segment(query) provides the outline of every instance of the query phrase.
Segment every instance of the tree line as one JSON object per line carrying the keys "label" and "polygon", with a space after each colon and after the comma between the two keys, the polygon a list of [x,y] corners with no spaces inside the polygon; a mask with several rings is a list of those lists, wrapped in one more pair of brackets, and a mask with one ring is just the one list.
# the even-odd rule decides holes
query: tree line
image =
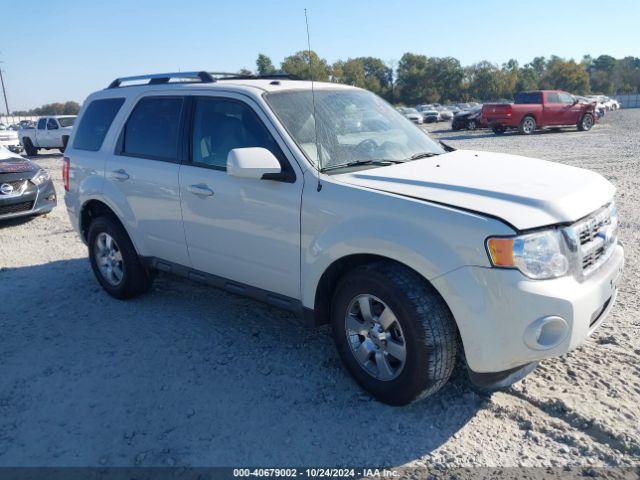
{"label": "tree line", "polygon": [[[514,58],[500,65],[485,60],[465,67],[454,57],[429,57],[419,54],[405,53],[398,62],[387,62],[375,57],[360,57],[337,61],[331,64],[312,51],[300,51],[283,59],[278,69],[267,55],[259,53],[256,62],[255,74],[265,75],[282,72],[306,79],[344,83],[367,89],[396,104],[415,105],[422,103],[446,102],[487,101],[513,98],[517,91],[541,89],[559,89],[582,95],[593,93],[603,94],[640,93],[640,58],[631,56],[619,59],[606,55],[596,57],[584,56],[580,62],[555,56],[534,58],[531,62],[521,65]],[[29,116],[54,115],[76,115],[81,107],[77,102],[69,101],[64,103],[53,103],[25,111],[14,111],[13,115]],[[255,73],[244,67],[239,73],[248,75]]]}
{"label": "tree line", "polygon": [[[517,91],[541,89],[559,89],[582,95],[592,93],[605,94],[628,93],[640,93],[640,58],[628,57],[617,59],[606,54],[595,58],[586,55],[580,62],[555,56],[534,58],[531,62],[521,65],[514,58],[500,65],[485,60],[465,67],[454,57],[429,57],[419,54],[405,53],[399,62],[387,62],[375,57],[360,57],[337,61],[331,64],[312,51],[300,51],[283,59],[278,70],[269,57],[263,54],[258,54],[255,73],[264,75],[282,72],[306,79],[344,83],[368,89],[394,103],[410,105],[425,103],[460,101],[486,101],[513,98]],[[248,69],[243,69],[244,73],[251,73]]]}
{"label": "tree line", "polygon": [[46,104],[30,110],[13,111],[12,115],[19,116],[39,116],[62,115],[77,115],[80,109],[80,104],[74,101],[69,101],[62,103],[58,102],[56,103]]}

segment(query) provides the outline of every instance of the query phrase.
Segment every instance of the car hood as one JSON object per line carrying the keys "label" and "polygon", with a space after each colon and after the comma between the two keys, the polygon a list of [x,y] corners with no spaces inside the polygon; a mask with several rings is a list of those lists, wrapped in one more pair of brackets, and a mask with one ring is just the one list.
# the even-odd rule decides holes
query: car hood
{"label": "car hood", "polygon": [[390,166],[336,175],[335,179],[345,183],[452,206],[499,218],[519,230],[575,221],[589,214],[610,201],[615,193],[615,187],[600,175],[591,171],[548,161],[507,154],[458,150],[438,156]]}
{"label": "car hood", "polygon": [[0,147],[0,174],[7,173],[13,173],[37,171],[39,167],[34,163],[27,159],[13,153],[3,147]]}

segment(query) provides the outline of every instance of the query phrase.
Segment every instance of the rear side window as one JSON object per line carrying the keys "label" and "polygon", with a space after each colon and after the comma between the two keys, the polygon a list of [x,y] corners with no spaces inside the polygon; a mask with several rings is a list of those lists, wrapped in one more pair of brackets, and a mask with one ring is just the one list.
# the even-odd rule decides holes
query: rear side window
{"label": "rear side window", "polygon": [[542,104],[542,96],[541,92],[521,92],[516,94],[515,99],[515,104]]}
{"label": "rear side window", "polygon": [[105,99],[95,100],[89,104],[81,120],[76,132],[73,147],[80,150],[96,151],[100,150],[105,137],[117,113],[124,102],[124,98],[111,98]]}
{"label": "rear side window", "polygon": [[45,129],[47,120],[45,119],[41,119],[38,121],[37,128],[39,130],[43,130]]}
{"label": "rear side window", "polygon": [[57,129],[58,127],[58,125],[55,119],[51,118],[50,118],[47,123],[47,129],[51,130],[52,129]]}
{"label": "rear side window", "polygon": [[128,120],[124,131],[122,149],[122,154],[127,155],[162,160],[175,161],[178,157],[178,148],[179,128],[183,102],[183,98],[169,97],[145,97],[138,102]]}

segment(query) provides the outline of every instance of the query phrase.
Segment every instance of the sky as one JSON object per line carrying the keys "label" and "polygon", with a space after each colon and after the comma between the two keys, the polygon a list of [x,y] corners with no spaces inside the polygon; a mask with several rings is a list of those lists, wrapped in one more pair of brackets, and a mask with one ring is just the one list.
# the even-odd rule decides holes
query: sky
{"label": "sky", "polygon": [[[257,53],[268,54],[277,68],[284,57],[307,48],[304,9],[308,9],[312,49],[330,62],[361,56],[375,56],[387,61],[397,61],[408,51],[429,56],[453,56],[468,65],[484,59],[500,64],[513,57],[523,64],[538,56],[557,55],[578,60],[584,55],[640,56],[640,0],[597,1],[593,0],[539,1],[535,2],[484,0],[435,1],[293,0],[272,1],[242,0],[231,1],[179,0],[0,0],[0,57],[10,110],[23,110],[54,102],[72,100],[80,102],[93,91],[104,88],[116,77],[121,76],[182,70],[236,71],[244,67],[254,70]],[[4,113],[4,104],[0,101],[0,112]]]}

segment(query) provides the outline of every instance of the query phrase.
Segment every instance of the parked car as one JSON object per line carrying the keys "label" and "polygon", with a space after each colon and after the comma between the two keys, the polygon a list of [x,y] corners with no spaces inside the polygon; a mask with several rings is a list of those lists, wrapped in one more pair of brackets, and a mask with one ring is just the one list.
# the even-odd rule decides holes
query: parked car
{"label": "parked car", "polygon": [[482,120],[497,134],[502,134],[509,128],[517,128],[521,134],[529,135],[539,128],[565,126],[572,125],[577,126],[578,130],[585,131],[590,130],[597,120],[593,105],[581,103],[567,92],[554,90],[522,92],[516,94],[514,103],[502,103],[484,104],[482,108]]}
{"label": "parked car", "polygon": [[24,128],[19,131],[19,136],[20,142],[23,146],[27,155],[32,156],[37,155],[39,149],[58,149],[62,152],[64,152],[72,131],[76,116],[50,116],[39,118],[34,128]]}
{"label": "parked car", "polygon": [[574,96],[580,103],[588,104],[592,104],[594,107],[594,111],[596,116],[596,120],[598,120],[604,116],[606,112],[606,107],[596,99],[592,97]]}
{"label": "parked car", "polygon": [[11,152],[0,145],[0,220],[24,216],[38,215],[48,213],[55,207],[57,202],[55,190],[51,179],[47,171],[39,167],[36,163]]}
{"label": "parked car", "polygon": [[454,115],[463,110],[456,105],[447,105],[445,108],[453,113]]}
{"label": "parked car", "polygon": [[[461,348],[472,382],[485,388],[505,387],[532,371],[540,360],[561,355],[578,346],[600,326],[614,306],[624,251],[617,241],[618,214],[613,199],[616,187],[597,173],[567,165],[506,154],[447,149],[404,119],[372,92],[343,85],[282,79],[217,78],[206,72],[183,72],[118,79],[85,100],[64,159],[65,201],[73,227],[87,244],[90,261],[99,284],[116,299],[132,298],[149,290],[156,270],[178,274],[294,311],[312,325],[331,324],[340,359],[358,383],[381,401],[401,405],[434,394],[448,381]],[[360,113],[362,118],[377,117],[383,130],[341,130],[344,118]],[[121,86],[147,79],[150,84]]]}
{"label": "parked car", "polygon": [[433,106],[429,104],[422,104],[424,105],[420,105],[415,109],[417,110],[422,113],[422,112],[433,109]]}
{"label": "parked car", "polygon": [[442,107],[438,107],[435,109],[439,112],[440,120],[444,121],[448,121],[453,119],[454,113],[447,109],[447,108],[440,106]]}
{"label": "parked car", "polygon": [[405,107],[400,110],[403,116],[408,119],[417,124],[422,124],[423,122],[423,115],[414,108],[407,108]]}
{"label": "parked car", "polygon": [[440,120],[440,112],[436,110],[432,109],[430,110],[426,110],[421,112],[423,116],[423,119],[424,123],[430,123],[439,122]]}
{"label": "parked car", "polygon": [[455,115],[452,121],[452,130],[461,130],[463,129],[472,130],[485,126],[482,121],[481,114],[481,107],[475,107],[474,109],[461,111]]}
{"label": "parked car", "polygon": [[22,151],[22,147],[20,144],[18,134],[16,131],[9,126],[2,124],[0,127],[0,146],[4,147],[10,151],[15,153],[19,153]]}

